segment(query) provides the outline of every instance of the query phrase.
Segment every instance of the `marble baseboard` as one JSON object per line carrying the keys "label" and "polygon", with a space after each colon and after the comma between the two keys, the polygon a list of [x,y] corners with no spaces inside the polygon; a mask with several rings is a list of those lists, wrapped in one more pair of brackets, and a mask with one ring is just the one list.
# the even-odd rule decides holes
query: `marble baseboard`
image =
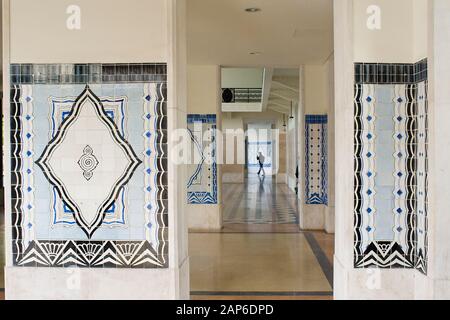
{"label": "marble baseboard", "polygon": [[376,269],[372,268],[362,269],[345,269],[336,257],[334,260],[334,298],[338,300],[410,300],[417,299],[414,288],[415,284],[415,278],[417,271],[413,269]]}
{"label": "marble baseboard", "polygon": [[303,212],[300,213],[300,226],[301,230],[325,230],[325,219],[326,205],[307,205],[306,203],[303,207]]}
{"label": "marble baseboard", "polygon": [[188,218],[188,226],[190,231],[220,231],[223,225],[222,210],[222,205],[221,204],[217,205],[187,205],[186,210]]}
{"label": "marble baseboard", "polygon": [[[179,268],[161,269],[113,269],[49,268],[5,267],[5,297],[9,300],[171,300],[189,297],[189,284],[188,260],[187,258]],[[148,286],[142,286],[142,283],[151,283],[152,290],[148,290]]]}

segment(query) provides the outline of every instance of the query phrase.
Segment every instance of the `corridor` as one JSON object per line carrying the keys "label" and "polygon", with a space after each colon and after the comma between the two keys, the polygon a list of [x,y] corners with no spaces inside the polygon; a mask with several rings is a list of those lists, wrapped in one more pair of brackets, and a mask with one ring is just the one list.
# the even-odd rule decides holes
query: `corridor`
{"label": "corridor", "polygon": [[331,299],[333,294],[332,285],[332,265],[334,236],[320,232],[300,232],[298,224],[298,210],[296,196],[285,184],[277,184],[269,175],[264,179],[253,176],[246,179],[244,184],[223,184],[224,193],[223,206],[224,227],[221,232],[211,233],[190,232],[189,239],[191,298],[196,300],[209,299]]}
{"label": "corridor", "polygon": [[258,176],[256,174],[247,177],[244,184],[224,184],[223,189],[223,199],[224,207],[223,218],[224,224],[298,224],[297,202],[295,194],[290,191],[286,184],[277,184],[271,176]]}

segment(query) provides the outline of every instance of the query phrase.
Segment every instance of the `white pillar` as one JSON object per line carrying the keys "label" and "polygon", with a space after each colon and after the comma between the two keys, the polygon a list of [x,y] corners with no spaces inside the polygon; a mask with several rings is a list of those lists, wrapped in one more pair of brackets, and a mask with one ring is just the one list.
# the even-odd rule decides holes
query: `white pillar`
{"label": "white pillar", "polygon": [[353,268],[353,166],[347,165],[353,162],[353,62],[353,0],[334,0],[334,5],[335,83],[335,181],[339,181],[339,188],[335,188],[335,246],[334,269],[334,298],[339,299],[350,298],[350,279],[349,274]]}
{"label": "white pillar", "polygon": [[328,152],[327,156],[328,170],[328,203],[325,214],[325,231],[328,233],[334,233],[335,227],[335,114],[334,91],[334,54],[327,63],[327,69],[329,97],[328,124],[328,137],[327,142]]}
{"label": "white pillar", "polygon": [[221,162],[223,150],[222,139],[220,134],[222,127],[221,96],[221,70],[220,66],[214,65],[190,65],[188,68],[188,114],[216,114],[216,124],[218,131],[216,135],[217,180],[217,204],[188,204],[186,208],[186,213],[188,217],[188,226],[191,231],[220,231],[222,228],[222,167]]}
{"label": "white pillar", "polygon": [[[162,234],[168,234],[166,246],[160,252],[168,263],[160,268],[129,268],[132,263],[126,262],[127,267],[116,267],[92,268],[88,267],[68,268],[51,261],[50,267],[14,266],[12,223],[11,218],[11,184],[10,145],[6,143],[4,163],[6,176],[5,213],[6,242],[5,295],[8,299],[189,299],[189,269],[187,247],[187,224],[185,216],[186,192],[184,166],[174,164],[170,141],[175,128],[186,128],[186,14],[185,0],[155,0],[148,3],[134,0],[126,4],[116,0],[77,1],[82,13],[89,10],[91,17],[89,21],[81,19],[81,30],[68,30],[65,25],[66,9],[63,2],[56,0],[47,0],[37,3],[32,0],[4,0],[3,5],[3,34],[7,35],[4,40],[4,110],[6,119],[10,118],[10,84],[9,71],[11,63],[49,64],[72,63],[167,63],[168,165],[168,220],[166,227],[160,222]],[[34,28],[36,10],[46,11],[58,18],[39,20],[40,28]],[[96,238],[96,244],[107,241],[127,241],[131,239],[115,239],[115,231],[111,228],[111,234],[104,230],[108,240]],[[57,254],[58,245],[47,247],[46,259],[52,259],[53,252]],[[130,241],[128,248],[122,247],[127,253],[125,259],[133,258],[133,245]],[[9,121],[5,121],[5,143],[10,141]],[[26,45],[29,50],[22,50],[21,46],[25,43],[24,34],[34,40]],[[119,16],[124,13],[124,20],[105,19],[108,14]],[[94,250],[86,240],[87,259]],[[135,16],[153,14],[147,19]],[[45,45],[45,41],[51,41],[55,47]],[[63,241],[71,240],[61,232]],[[42,218],[36,215],[34,222]],[[145,170],[142,164],[138,170]],[[116,249],[110,249],[113,256]],[[135,238],[140,243],[143,238]],[[63,258],[71,264],[70,259]],[[48,124],[46,119],[42,125]]]}
{"label": "white pillar", "polygon": [[432,283],[432,295],[425,296],[425,298],[444,299],[450,299],[450,234],[447,229],[450,224],[450,217],[448,213],[450,202],[449,196],[450,192],[450,169],[448,164],[450,160],[450,128],[447,121],[450,117],[450,33],[450,2],[442,0],[429,1],[429,106],[428,110],[429,118],[429,203],[428,218],[429,224],[428,228],[429,242],[429,270],[428,274]]}
{"label": "white pillar", "polygon": [[334,298],[339,299],[411,299],[415,298],[414,279],[418,272],[414,269],[357,269],[353,267],[354,255],[354,218],[353,189],[354,169],[353,165],[354,159],[354,125],[353,112],[354,78],[353,51],[354,47],[353,34],[353,0],[334,0],[334,7],[335,102],[335,180],[336,184],[335,193],[335,246],[334,269]]}

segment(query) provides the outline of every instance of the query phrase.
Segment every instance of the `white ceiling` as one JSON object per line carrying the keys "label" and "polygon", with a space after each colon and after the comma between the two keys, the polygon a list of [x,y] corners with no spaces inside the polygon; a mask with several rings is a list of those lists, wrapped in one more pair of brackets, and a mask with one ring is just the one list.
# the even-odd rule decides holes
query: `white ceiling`
{"label": "white ceiling", "polygon": [[[324,63],[333,50],[332,21],[332,0],[187,0],[187,21],[188,60],[189,64],[213,64],[227,66],[263,66],[294,67],[304,64],[320,64]],[[262,12],[252,13],[244,12],[247,7],[259,7]],[[250,55],[249,52],[261,52],[261,55]]]}

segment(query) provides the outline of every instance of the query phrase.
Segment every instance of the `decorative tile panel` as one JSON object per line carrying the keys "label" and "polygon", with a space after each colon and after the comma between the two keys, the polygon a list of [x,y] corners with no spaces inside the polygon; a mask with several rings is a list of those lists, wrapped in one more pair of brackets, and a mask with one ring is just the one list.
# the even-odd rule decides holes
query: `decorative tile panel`
{"label": "decorative tile panel", "polygon": [[[355,227],[355,267],[406,268],[415,267],[426,274],[426,224],[427,162],[426,81],[414,82],[426,76],[426,64],[422,61],[415,65],[402,65],[401,71],[394,72],[395,77],[405,72],[403,84],[398,77],[390,82],[375,72],[381,67],[375,64],[364,64],[368,72],[361,78],[356,74],[355,83],[355,177],[354,181]],[[356,63],[355,70],[362,67]],[[387,73],[388,78],[393,74]]]}
{"label": "decorative tile panel", "polygon": [[305,126],[305,184],[306,204],[327,205],[328,203],[328,178],[327,173],[328,169],[327,156],[327,115],[306,115]]}
{"label": "decorative tile panel", "polygon": [[11,65],[11,137],[13,262],[15,266],[52,267],[91,267],[164,268],[168,267],[167,140],[166,64],[70,65]]}
{"label": "decorative tile panel", "polygon": [[217,204],[218,199],[217,186],[217,158],[216,154],[217,150],[216,133],[216,114],[204,115],[192,114],[187,116],[187,126],[189,135],[191,139],[191,154],[195,164],[188,166],[187,196],[188,204]]}

